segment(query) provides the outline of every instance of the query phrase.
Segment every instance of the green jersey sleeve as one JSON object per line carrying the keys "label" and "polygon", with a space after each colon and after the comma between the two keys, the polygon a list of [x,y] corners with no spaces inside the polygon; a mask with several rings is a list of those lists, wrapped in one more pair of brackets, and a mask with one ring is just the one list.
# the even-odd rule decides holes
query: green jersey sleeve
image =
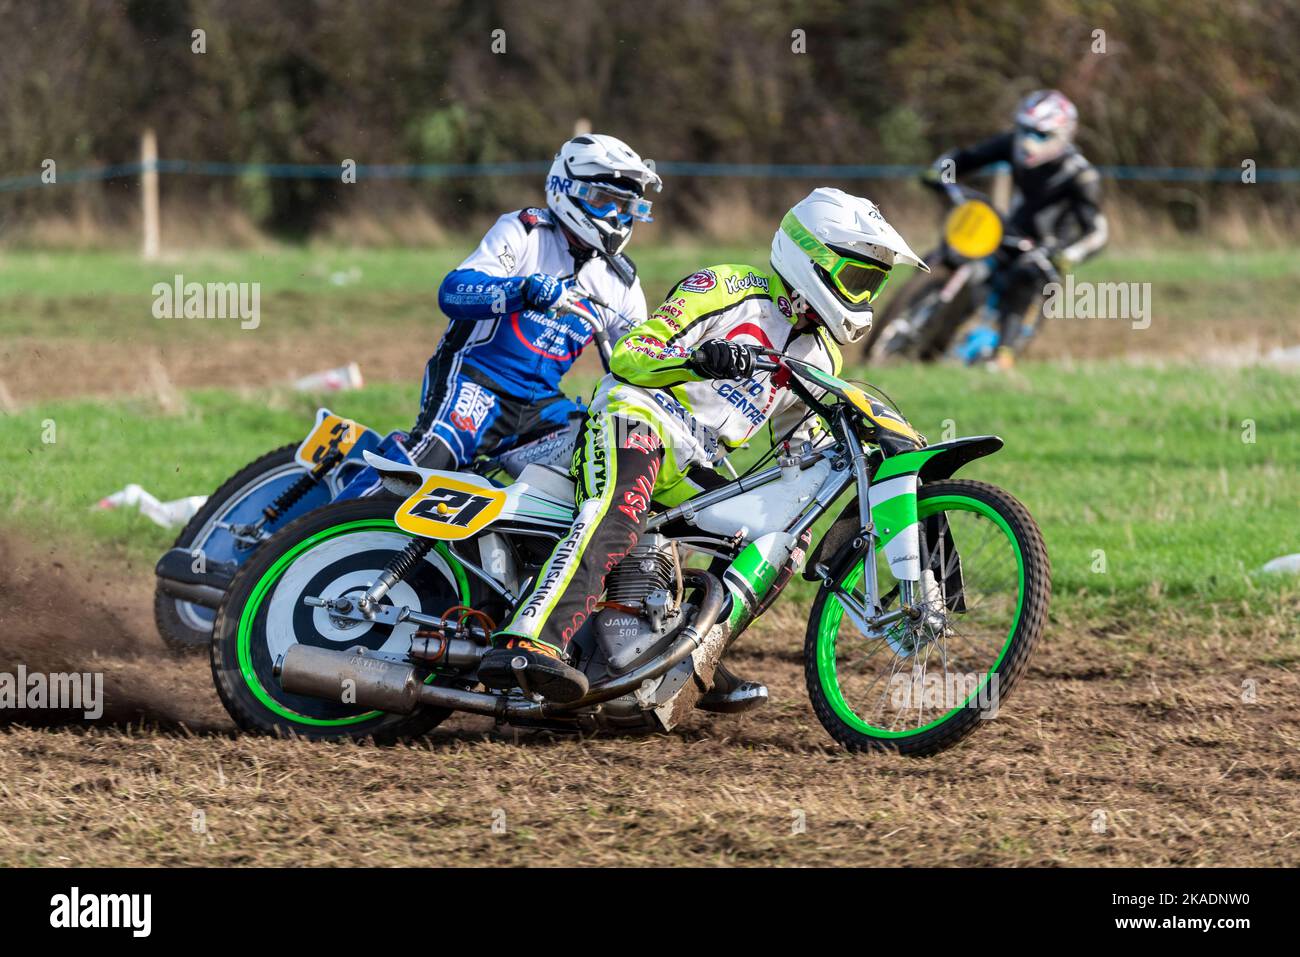
{"label": "green jersey sleeve", "polygon": [[635,385],[650,388],[669,387],[703,379],[687,365],[691,350],[709,336],[711,330],[725,323],[725,312],[751,296],[765,293],[765,289],[755,287],[751,277],[759,274],[752,267],[740,265],[721,265],[701,269],[677,284],[662,305],[615,344],[609,369],[616,379]]}

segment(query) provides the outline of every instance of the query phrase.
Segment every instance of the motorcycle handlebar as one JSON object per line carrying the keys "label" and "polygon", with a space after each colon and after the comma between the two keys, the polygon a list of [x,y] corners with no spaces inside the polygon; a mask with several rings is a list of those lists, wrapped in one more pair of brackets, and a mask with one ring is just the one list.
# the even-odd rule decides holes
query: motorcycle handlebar
{"label": "motorcycle handlebar", "polygon": [[758,346],[747,346],[754,360],[754,371],[765,371],[772,372],[779,371],[783,366],[780,354]]}
{"label": "motorcycle handlebar", "polygon": [[[592,328],[603,368],[608,374],[612,353],[612,346],[605,323],[598,310],[604,309],[617,314],[617,310],[599,298],[583,291],[582,299],[562,304],[556,308],[556,313],[577,315]],[[590,310],[578,308],[578,302],[584,300],[599,308]]]}

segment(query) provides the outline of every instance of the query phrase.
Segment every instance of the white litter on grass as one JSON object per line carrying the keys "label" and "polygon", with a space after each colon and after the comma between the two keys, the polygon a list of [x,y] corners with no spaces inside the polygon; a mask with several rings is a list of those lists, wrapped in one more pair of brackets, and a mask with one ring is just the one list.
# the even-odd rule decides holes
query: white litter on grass
{"label": "white litter on grass", "polygon": [[1288,348],[1278,347],[1273,348],[1262,360],[1268,364],[1286,368],[1300,367],[1300,346],[1293,346]]}
{"label": "white litter on grass", "polygon": [[362,270],[358,267],[354,266],[345,271],[336,271],[330,274],[329,281],[332,285],[339,286],[344,286],[354,284],[362,279]]}
{"label": "white litter on grass", "polygon": [[293,387],[296,391],[311,392],[333,392],[363,388],[363,377],[358,364],[354,361],[343,366],[310,374],[295,381]]}
{"label": "white litter on grass", "polygon": [[1266,563],[1261,570],[1266,573],[1281,573],[1300,574],[1300,552],[1273,559]]}
{"label": "white litter on grass", "polygon": [[129,484],[121,490],[103,498],[95,506],[100,509],[112,509],[122,507],[135,507],[147,518],[164,528],[171,528],[183,525],[200,509],[207,500],[207,496],[191,496],[166,502],[161,501],[137,484]]}

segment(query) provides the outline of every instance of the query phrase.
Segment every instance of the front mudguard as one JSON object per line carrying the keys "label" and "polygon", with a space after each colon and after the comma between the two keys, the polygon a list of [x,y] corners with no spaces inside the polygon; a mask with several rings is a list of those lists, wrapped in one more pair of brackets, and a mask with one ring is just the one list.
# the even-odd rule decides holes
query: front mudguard
{"label": "front mudguard", "polygon": [[[998,436],[977,436],[957,439],[894,455],[880,461],[872,476],[870,501],[879,544],[885,548],[892,572],[901,580],[918,580],[920,576],[916,492],[921,483],[947,479],[969,462],[1000,450],[1004,443]],[[825,563],[831,581],[838,581],[861,552],[851,545],[861,536],[858,503],[855,496],[845,507],[815,548],[806,565],[805,579],[818,582],[823,577],[816,570]]]}

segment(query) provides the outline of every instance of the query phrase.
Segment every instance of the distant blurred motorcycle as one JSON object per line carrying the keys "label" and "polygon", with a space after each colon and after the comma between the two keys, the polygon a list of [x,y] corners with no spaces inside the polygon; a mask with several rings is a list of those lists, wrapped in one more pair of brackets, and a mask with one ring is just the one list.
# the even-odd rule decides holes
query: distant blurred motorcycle
{"label": "distant blurred motorcycle", "polygon": [[[1060,281],[1060,274],[1049,256],[1030,239],[1009,234],[1004,220],[984,194],[956,184],[943,184],[944,195],[951,204],[940,245],[925,257],[932,272],[916,274],[888,304],[872,328],[866,343],[867,356],[876,359],[898,357],[930,362],[950,353],[967,364],[990,358],[1000,344],[995,276],[1001,270],[1010,270],[1018,257],[1029,259],[1044,277],[1044,283]],[[1033,300],[1016,342],[1006,344],[1018,352],[1042,327],[1042,300],[1041,295]]]}

